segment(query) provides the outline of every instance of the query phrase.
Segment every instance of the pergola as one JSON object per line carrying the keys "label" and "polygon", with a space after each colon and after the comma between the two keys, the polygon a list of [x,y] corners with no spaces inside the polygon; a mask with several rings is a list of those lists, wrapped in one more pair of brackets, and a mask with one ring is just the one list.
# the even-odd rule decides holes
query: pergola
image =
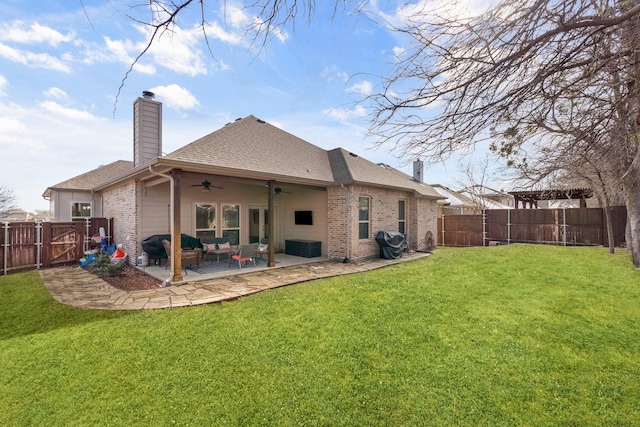
{"label": "pergola", "polygon": [[520,203],[522,203],[522,208],[537,208],[539,200],[580,200],[580,207],[582,208],[586,207],[586,199],[593,196],[593,192],[591,189],[583,188],[575,188],[571,189],[558,189],[529,191],[517,191],[509,192],[514,198],[516,209],[520,208]]}

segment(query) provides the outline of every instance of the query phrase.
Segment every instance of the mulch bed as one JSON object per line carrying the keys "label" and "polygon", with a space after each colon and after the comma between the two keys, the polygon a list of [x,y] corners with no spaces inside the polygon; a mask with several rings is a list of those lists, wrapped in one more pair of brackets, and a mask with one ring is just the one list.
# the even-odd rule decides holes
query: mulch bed
{"label": "mulch bed", "polygon": [[[117,276],[97,275],[102,279],[111,285],[117,288],[125,291],[146,290],[160,288],[162,282],[159,280],[131,266],[127,266],[122,273]],[[95,274],[90,267],[84,267],[91,273]]]}

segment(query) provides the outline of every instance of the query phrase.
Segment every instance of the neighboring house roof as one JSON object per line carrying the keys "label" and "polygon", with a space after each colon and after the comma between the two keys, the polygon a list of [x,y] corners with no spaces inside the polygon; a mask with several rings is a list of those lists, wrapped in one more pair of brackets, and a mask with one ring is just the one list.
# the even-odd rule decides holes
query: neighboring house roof
{"label": "neighboring house roof", "polygon": [[258,179],[272,179],[290,182],[323,185],[335,185],[356,183],[415,192],[418,197],[441,199],[441,195],[426,184],[418,182],[411,177],[387,165],[376,164],[340,148],[327,151],[251,115],[231,123],[168,154],[136,167],[130,162],[121,161],[112,163],[49,188],[44,194],[45,198],[52,189],[98,190],[142,174],[150,175],[149,167],[158,172],[176,167],[206,173]]}
{"label": "neighboring house roof", "polygon": [[438,193],[446,199],[443,204],[446,206],[457,207],[470,208],[474,208],[479,207],[471,199],[445,186],[438,184],[432,184],[431,187]]}
{"label": "neighboring house roof", "polygon": [[468,196],[472,200],[476,203],[476,205],[484,209],[513,209],[513,206],[510,206],[492,199],[488,196],[483,194],[478,194],[468,193],[465,191],[461,191],[460,193]]}
{"label": "neighboring house roof", "polygon": [[102,184],[114,176],[118,176],[130,171],[133,167],[133,161],[118,160],[109,164],[101,166],[95,169],[47,188],[43,194],[43,197],[49,197],[53,190],[91,191],[96,187]]}
{"label": "neighboring house roof", "polygon": [[33,219],[33,214],[32,214],[21,209],[12,209],[5,212],[0,212],[0,221],[5,221],[9,222],[16,221],[29,221]]}

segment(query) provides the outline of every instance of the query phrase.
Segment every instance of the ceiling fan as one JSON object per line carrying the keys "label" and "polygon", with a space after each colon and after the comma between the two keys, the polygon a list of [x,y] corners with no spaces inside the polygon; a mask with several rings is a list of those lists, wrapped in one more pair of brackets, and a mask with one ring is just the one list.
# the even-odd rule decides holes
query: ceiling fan
{"label": "ceiling fan", "polygon": [[[284,190],[280,187],[274,187],[273,190],[275,196],[279,196],[283,194],[292,195],[293,193]],[[266,191],[262,194],[268,194],[268,191]]]}
{"label": "ceiling fan", "polygon": [[212,189],[211,188],[225,189],[223,187],[212,185],[212,183],[207,180],[203,180],[201,184],[195,184],[190,186],[193,187],[202,187],[202,192],[208,192]]}
{"label": "ceiling fan", "polygon": [[274,189],[274,193],[277,197],[278,196],[282,194],[289,194],[289,195],[293,194],[293,193],[286,191],[285,191],[280,187],[275,187]]}

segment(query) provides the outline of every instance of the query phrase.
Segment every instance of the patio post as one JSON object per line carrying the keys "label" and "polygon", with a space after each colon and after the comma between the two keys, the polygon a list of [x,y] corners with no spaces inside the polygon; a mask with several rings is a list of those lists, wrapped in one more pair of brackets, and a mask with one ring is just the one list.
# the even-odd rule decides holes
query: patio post
{"label": "patio post", "polygon": [[275,210],[274,205],[275,192],[273,180],[268,180],[268,216],[269,220],[268,229],[269,239],[268,250],[268,254],[267,267],[275,267],[275,224],[276,218],[274,218],[274,214]]}
{"label": "patio post", "polygon": [[181,225],[180,221],[181,215],[181,185],[182,169],[173,169],[171,173],[172,178],[171,197],[172,210],[171,227],[171,282],[178,282],[183,280],[182,271],[181,246]]}

